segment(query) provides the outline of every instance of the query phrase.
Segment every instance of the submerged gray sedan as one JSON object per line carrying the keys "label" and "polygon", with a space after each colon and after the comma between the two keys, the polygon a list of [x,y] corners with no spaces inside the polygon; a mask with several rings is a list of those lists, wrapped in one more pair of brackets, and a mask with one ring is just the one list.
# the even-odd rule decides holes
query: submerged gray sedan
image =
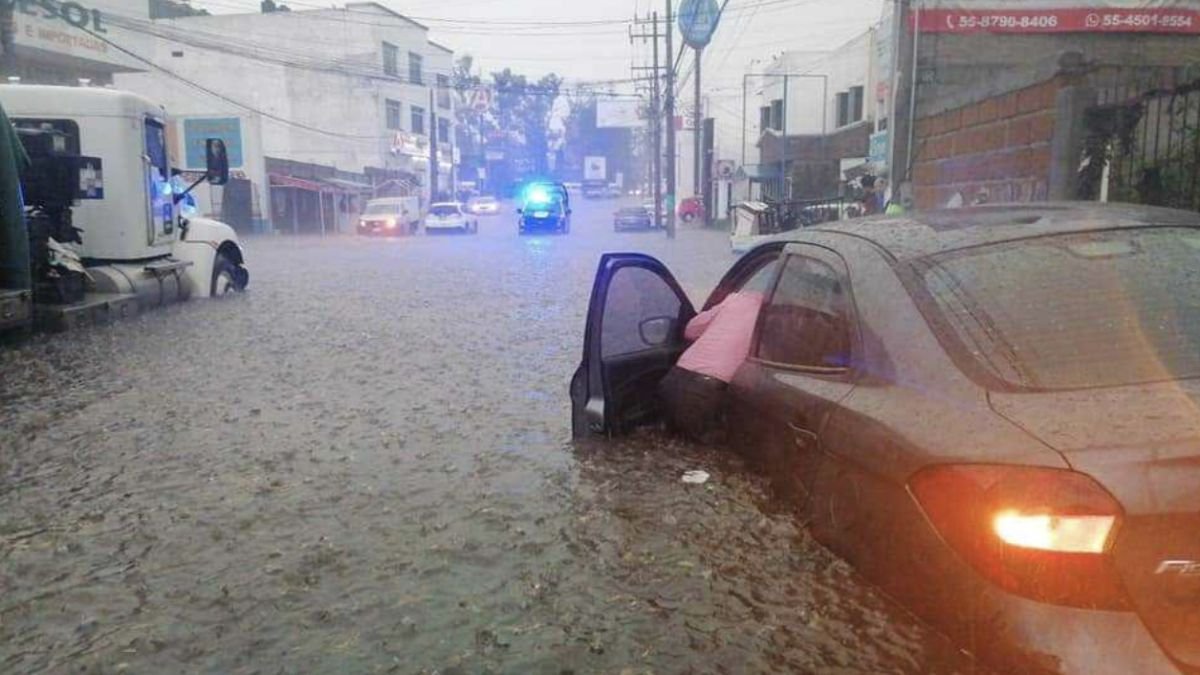
{"label": "submerged gray sedan", "polygon": [[[734,265],[703,306],[709,309],[746,285],[769,289],[759,315],[749,356],[728,387],[725,416],[730,446],[762,466],[778,489],[793,499],[817,537],[904,605],[1003,672],[1098,673],[1200,673],[1200,215],[1172,210],[1086,203],[983,207],[818,226],[780,236],[756,247]],[[575,436],[614,435],[661,420],[655,385],[687,347],[683,328],[696,311],[665,266],[640,254],[609,254],[600,263],[589,307],[583,359],[571,385]]]}

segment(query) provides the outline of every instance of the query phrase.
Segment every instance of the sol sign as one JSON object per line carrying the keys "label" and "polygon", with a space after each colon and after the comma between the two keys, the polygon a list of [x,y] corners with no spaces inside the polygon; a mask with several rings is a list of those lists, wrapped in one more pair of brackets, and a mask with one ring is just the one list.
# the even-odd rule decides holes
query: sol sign
{"label": "sol sign", "polygon": [[102,12],[97,9],[89,9],[77,2],[56,0],[0,0],[0,9],[18,11],[23,14],[46,19],[59,19],[77,28],[98,33],[108,33],[102,23]]}

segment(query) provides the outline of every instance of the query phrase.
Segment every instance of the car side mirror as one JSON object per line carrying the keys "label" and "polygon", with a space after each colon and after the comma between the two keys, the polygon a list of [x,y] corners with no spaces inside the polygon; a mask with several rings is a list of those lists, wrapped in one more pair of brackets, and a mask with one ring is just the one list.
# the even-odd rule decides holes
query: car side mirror
{"label": "car side mirror", "polygon": [[520,215],[523,214],[524,210],[521,208],[517,208],[516,211],[516,213]]}
{"label": "car side mirror", "polygon": [[565,215],[570,215],[572,214],[572,210],[570,209],[566,209],[565,213],[567,214]]}
{"label": "car side mirror", "polygon": [[641,339],[646,346],[657,347],[662,346],[667,343],[673,333],[676,322],[676,318],[663,316],[646,319],[639,324],[639,334]]}
{"label": "car side mirror", "polygon": [[212,185],[222,186],[227,184],[229,180],[229,163],[226,145],[222,139],[209,137],[206,141],[206,179]]}

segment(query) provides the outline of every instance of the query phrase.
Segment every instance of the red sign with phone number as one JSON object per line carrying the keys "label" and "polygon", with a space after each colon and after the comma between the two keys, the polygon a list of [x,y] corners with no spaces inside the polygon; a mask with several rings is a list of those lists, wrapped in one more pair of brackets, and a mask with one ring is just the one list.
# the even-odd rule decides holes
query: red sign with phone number
{"label": "red sign with phone number", "polygon": [[1200,34],[1200,10],[1163,8],[1128,9],[1110,8],[1087,8],[1083,9],[1047,9],[1025,10],[989,9],[970,10],[952,9],[923,9],[913,14],[913,19],[925,33],[1049,33],[1072,32],[1128,32]]}

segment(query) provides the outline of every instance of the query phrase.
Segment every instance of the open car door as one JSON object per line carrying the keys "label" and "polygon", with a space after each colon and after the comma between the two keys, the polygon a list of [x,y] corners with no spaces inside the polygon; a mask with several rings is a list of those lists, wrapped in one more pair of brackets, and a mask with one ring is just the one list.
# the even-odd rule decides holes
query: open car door
{"label": "open car door", "polygon": [[601,434],[610,436],[623,433],[637,426],[659,421],[660,407],[656,391],[658,383],[676,362],[685,348],[684,329],[695,313],[693,306],[667,268],[656,259],[642,254],[620,253],[602,255],[595,279],[588,311],[582,363],[574,375],[571,386],[573,436],[577,438]]}

